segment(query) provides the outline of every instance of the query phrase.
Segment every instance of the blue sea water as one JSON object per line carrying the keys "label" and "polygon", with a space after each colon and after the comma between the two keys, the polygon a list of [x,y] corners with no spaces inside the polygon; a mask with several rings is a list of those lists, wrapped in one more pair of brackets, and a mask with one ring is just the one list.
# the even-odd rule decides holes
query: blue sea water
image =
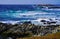
{"label": "blue sea water", "polygon": [[40,18],[55,18],[60,20],[60,9],[45,9],[47,8],[43,9],[41,7],[30,5],[0,5],[0,21],[16,21],[29,20],[36,20]]}

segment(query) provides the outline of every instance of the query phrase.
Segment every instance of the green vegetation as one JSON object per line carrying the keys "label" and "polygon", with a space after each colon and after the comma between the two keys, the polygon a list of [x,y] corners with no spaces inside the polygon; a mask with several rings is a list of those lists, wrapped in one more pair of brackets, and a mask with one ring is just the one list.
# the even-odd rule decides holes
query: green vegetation
{"label": "green vegetation", "polygon": [[16,39],[60,39],[60,32],[56,32],[58,33],[50,34],[49,34],[45,36],[34,36],[36,37],[33,36],[31,37],[19,38]]}

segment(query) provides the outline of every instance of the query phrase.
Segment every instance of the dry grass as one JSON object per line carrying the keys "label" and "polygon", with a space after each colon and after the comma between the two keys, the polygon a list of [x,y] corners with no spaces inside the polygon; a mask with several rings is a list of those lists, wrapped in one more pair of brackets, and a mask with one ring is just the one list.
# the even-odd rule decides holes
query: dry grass
{"label": "dry grass", "polygon": [[41,36],[31,37],[19,38],[16,39],[60,39],[60,32],[54,34],[50,34],[46,36]]}

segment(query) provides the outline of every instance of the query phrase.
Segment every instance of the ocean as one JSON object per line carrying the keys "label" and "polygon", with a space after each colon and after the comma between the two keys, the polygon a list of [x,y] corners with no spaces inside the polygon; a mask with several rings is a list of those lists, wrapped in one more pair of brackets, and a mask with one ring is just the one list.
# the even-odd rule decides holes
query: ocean
{"label": "ocean", "polygon": [[[50,19],[51,17],[51,19],[56,18],[54,19],[60,20],[60,8],[49,8],[41,6],[33,5],[0,5],[0,21],[4,21],[2,22],[6,21],[4,22],[9,21],[30,21],[39,19],[44,18]],[[42,7],[43,7],[43,8],[42,9]]]}

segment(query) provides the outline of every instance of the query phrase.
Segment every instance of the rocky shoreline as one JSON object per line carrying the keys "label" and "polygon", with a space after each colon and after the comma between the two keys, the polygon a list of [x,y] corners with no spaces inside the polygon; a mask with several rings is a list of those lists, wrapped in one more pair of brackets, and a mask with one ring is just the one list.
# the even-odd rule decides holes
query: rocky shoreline
{"label": "rocky shoreline", "polygon": [[35,25],[30,22],[25,22],[21,24],[15,24],[15,25],[3,23],[0,23],[0,36],[1,34],[4,38],[7,37],[14,37],[12,38],[24,37],[37,36],[44,36],[48,34],[57,33],[55,32],[60,32],[60,25],[55,25],[47,26],[43,26]]}

